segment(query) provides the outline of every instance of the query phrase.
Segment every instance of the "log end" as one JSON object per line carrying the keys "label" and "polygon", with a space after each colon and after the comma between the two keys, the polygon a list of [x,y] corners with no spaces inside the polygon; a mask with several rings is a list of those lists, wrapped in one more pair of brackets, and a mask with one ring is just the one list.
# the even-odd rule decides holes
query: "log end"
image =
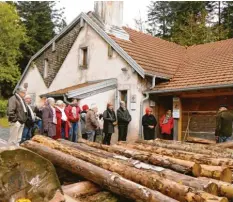
{"label": "log end", "polygon": [[192,168],[192,172],[193,176],[198,177],[201,175],[201,169],[202,171],[200,164],[195,163]]}
{"label": "log end", "polygon": [[227,168],[225,168],[221,174],[220,179],[222,181],[231,183],[232,181],[232,173],[231,169]]}
{"label": "log end", "polygon": [[206,191],[208,193],[212,194],[216,196],[218,195],[218,190],[219,192],[218,187],[216,183],[211,183],[213,182],[209,183],[208,186],[203,190]]}

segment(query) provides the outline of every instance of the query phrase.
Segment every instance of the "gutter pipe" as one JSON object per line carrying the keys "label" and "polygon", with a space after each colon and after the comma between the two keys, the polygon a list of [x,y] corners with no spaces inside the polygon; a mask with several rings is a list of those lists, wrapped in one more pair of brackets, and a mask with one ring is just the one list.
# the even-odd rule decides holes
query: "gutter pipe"
{"label": "gutter pipe", "polygon": [[[149,99],[149,92],[145,92],[147,93],[143,93],[147,96],[141,100],[140,105],[140,116],[139,131],[139,136],[142,140],[143,138],[143,133],[142,124],[143,108],[143,103],[147,100]],[[152,89],[155,87],[156,76],[153,76],[152,84],[153,85],[149,88]]]}

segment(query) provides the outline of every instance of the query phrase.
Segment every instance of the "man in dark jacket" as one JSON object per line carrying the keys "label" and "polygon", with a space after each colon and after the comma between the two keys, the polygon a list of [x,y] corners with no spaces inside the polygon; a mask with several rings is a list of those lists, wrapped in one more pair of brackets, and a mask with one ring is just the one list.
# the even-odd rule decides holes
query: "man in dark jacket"
{"label": "man in dark jacket", "polygon": [[123,101],[120,102],[120,107],[117,111],[118,128],[118,133],[119,133],[118,137],[118,141],[126,141],[127,137],[128,127],[129,122],[130,124],[131,119],[131,115],[130,115],[128,110],[126,109],[125,102]]}
{"label": "man in dark jacket", "polygon": [[20,87],[18,88],[17,89],[15,95],[14,95],[9,99],[7,109],[8,120],[10,124],[10,136],[8,140],[9,143],[12,143],[17,145],[20,143],[23,131],[24,125],[27,119],[27,109],[23,99],[26,93],[26,89]]}
{"label": "man in dark jacket", "polygon": [[103,114],[104,124],[103,128],[104,136],[103,144],[110,145],[111,141],[112,132],[113,134],[114,132],[114,128],[116,121],[116,117],[115,113],[113,109],[113,105],[110,103],[108,103],[107,106],[107,110],[105,110]]}
{"label": "man in dark jacket", "polygon": [[229,139],[232,135],[232,129],[233,117],[233,113],[228,110],[227,107],[228,106],[222,106],[219,108],[219,112],[217,113],[216,120],[216,128],[215,135],[218,143],[225,142],[229,141]]}

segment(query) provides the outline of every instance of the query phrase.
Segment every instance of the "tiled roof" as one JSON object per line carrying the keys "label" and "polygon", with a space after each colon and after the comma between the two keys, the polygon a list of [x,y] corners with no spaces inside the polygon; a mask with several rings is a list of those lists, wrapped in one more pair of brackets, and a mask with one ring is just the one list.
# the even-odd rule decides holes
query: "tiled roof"
{"label": "tiled roof", "polygon": [[47,93],[46,96],[62,95],[68,93],[70,91],[76,90],[81,88],[89,86],[95,84],[102,82],[100,81],[97,81],[93,82],[88,82],[80,84],[79,84],[72,86],[62,89],[61,89]]}
{"label": "tiled roof", "polygon": [[146,73],[155,74],[158,76],[172,77],[182,62],[186,51],[185,47],[183,47],[174,43],[169,42],[156,37],[133,30],[128,28],[124,28],[126,32],[130,35],[130,41],[119,39],[113,36],[111,36],[127,53],[130,56],[144,69]]}
{"label": "tiled roof", "polygon": [[169,82],[161,83],[156,86],[153,90],[156,91],[164,91],[168,90],[177,91],[184,88],[192,88],[205,87],[217,85],[233,84],[233,39],[224,40],[200,45],[193,46],[186,48],[177,44],[160,39],[128,28],[124,28],[130,34],[130,41],[122,40],[112,36],[111,37],[147,72],[158,76],[163,75],[171,78]]}
{"label": "tiled roof", "polygon": [[233,85],[233,39],[226,40],[194,46],[188,47],[186,55],[183,65],[178,69],[173,78],[168,82],[157,85],[153,90],[180,90],[184,88],[203,88],[211,86],[221,86],[231,84]]}

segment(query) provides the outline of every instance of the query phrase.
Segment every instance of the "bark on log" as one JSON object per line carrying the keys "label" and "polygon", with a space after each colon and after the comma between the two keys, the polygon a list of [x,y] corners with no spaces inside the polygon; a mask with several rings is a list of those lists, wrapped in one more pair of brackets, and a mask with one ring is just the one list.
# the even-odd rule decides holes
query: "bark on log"
{"label": "bark on log", "polygon": [[140,151],[133,149],[127,149],[120,147],[116,145],[111,146],[103,145],[98,143],[92,142],[87,141],[81,138],[78,142],[83,143],[95,148],[104,150],[110,152],[115,153],[131,158],[142,161],[147,163],[148,162],[154,165],[155,165],[171,169],[180,173],[187,174],[189,174],[197,177],[201,175],[201,166],[197,163],[192,162],[174,158],[166,156],[159,155],[157,154],[153,154],[149,152]]}
{"label": "bark on log", "polygon": [[218,195],[220,196],[224,196],[228,198],[229,199],[233,199],[233,184],[217,180],[213,179],[211,179],[204,177],[199,177],[199,179],[201,179],[205,181],[212,182],[216,184],[217,184],[218,188]]}
{"label": "bark on log", "polygon": [[101,189],[101,188],[94,184],[88,181],[82,181],[84,182],[79,182],[74,184],[63,186],[62,187],[63,192],[68,195],[75,198],[86,195],[94,194],[100,191]]}
{"label": "bark on log", "polygon": [[229,158],[233,158],[233,150],[227,149],[223,151],[222,149],[216,146],[212,146],[199,144],[189,143],[178,141],[168,140],[157,139],[153,140],[148,140],[150,141],[142,140],[137,140],[136,143],[148,144],[149,145],[161,147],[175,150],[179,150],[184,151],[208,155],[215,157]]}
{"label": "bark on log", "polygon": [[79,197],[80,202],[119,202],[118,198],[111,193],[109,192],[104,191],[97,193],[93,195],[84,197]]}
{"label": "bark on log", "polygon": [[149,188],[157,190],[170,197],[183,202],[192,201],[192,202],[199,201],[228,201],[227,198],[223,198],[215,196],[206,192],[201,191],[193,189],[187,186],[179,184],[170,180],[164,178],[157,174],[133,168],[122,164],[115,161],[99,157],[98,156],[89,154],[85,152],[79,151],[70,147],[65,146],[58,142],[49,138],[42,136],[34,136],[32,140],[40,143],[44,145],[69,154],[76,157],[89,162],[105,169],[115,172],[128,179],[141,184]]}
{"label": "bark on log", "polygon": [[216,147],[222,148],[226,148],[233,149],[233,141],[228,142],[220,143],[216,144]]}
{"label": "bark on log", "polygon": [[[233,159],[227,158],[215,158],[208,155],[200,154],[193,153],[184,151],[176,150],[169,149],[165,148],[143,144],[128,144],[124,142],[119,142],[118,144],[124,147],[136,149],[144,151],[148,151],[162,155],[170,156],[173,157],[181,159],[195,162],[200,164],[204,164],[218,166],[223,166],[231,168],[233,168]],[[229,179],[232,180],[232,179],[233,178]]]}
{"label": "bark on log", "polygon": [[177,202],[173,199],[164,195],[159,192],[149,189],[136,183],[126,179],[115,173],[106,170],[97,166],[74,157],[70,155],[60,151],[51,148],[33,141],[27,141],[22,144],[22,146],[31,150],[43,156],[48,159],[53,163],[71,172],[79,175],[115,193],[135,200],[139,200],[151,202]]}
{"label": "bark on log", "polygon": [[182,174],[180,174],[168,169],[161,169],[161,167],[159,167],[140,162],[140,161],[127,158],[126,157],[117,155],[113,153],[107,152],[103,150],[97,149],[86,145],[75,143],[69,141],[63,140],[59,140],[61,143],[76,149],[106,158],[116,159],[116,160],[121,162],[125,164],[126,165],[140,169],[148,170],[152,172],[156,172],[160,174],[164,177],[170,180],[195,188],[199,190],[202,190],[212,194],[217,195],[218,193],[218,188],[216,184],[212,183],[192,177]]}
{"label": "bark on log", "polygon": [[194,143],[205,144],[212,145],[216,144],[216,141],[212,140],[210,140],[199,138],[193,137],[189,137],[184,141]]}

